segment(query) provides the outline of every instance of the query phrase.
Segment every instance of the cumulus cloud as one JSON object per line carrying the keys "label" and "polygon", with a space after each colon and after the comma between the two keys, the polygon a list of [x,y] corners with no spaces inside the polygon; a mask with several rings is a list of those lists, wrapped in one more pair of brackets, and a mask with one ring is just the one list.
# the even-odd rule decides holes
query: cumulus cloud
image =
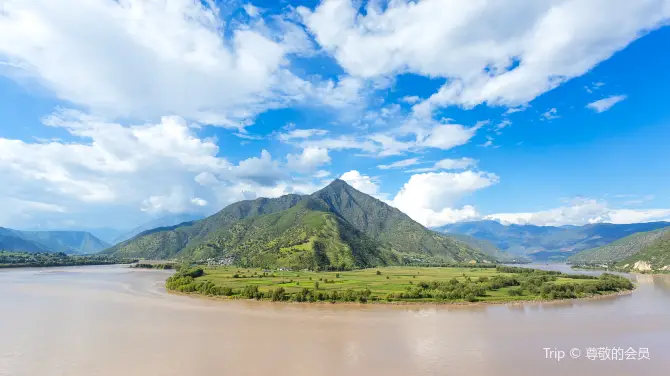
{"label": "cumulus cloud", "polygon": [[361,174],[358,170],[351,170],[341,175],[340,179],[346,182],[354,188],[362,192],[367,194],[381,199],[387,195],[380,193],[380,188],[378,184],[375,179],[369,176]]}
{"label": "cumulus cloud", "polygon": [[181,213],[195,211],[197,207],[202,207],[207,205],[207,201],[200,198],[189,198],[189,196],[186,192],[184,187],[178,186],[172,188],[168,195],[153,195],[142,201],[141,211],[153,214],[176,213]]}
{"label": "cumulus cloud", "polygon": [[[0,226],[21,223],[21,218],[33,217],[38,213],[47,213],[43,220],[52,219],[58,214],[87,224],[93,217],[97,222],[116,221],[122,223],[140,212],[151,213],[208,212],[245,197],[244,193],[256,195],[277,195],[293,192],[309,193],[319,187],[308,178],[300,179],[287,175],[285,166],[264,150],[256,157],[244,159],[236,164],[218,156],[220,149],[214,140],[200,138],[182,117],[162,117],[161,122],[125,126],[75,111],[66,110],[56,113],[44,119],[45,124],[69,133],[73,140],[68,142],[53,140],[32,143],[0,137],[0,174],[13,184],[0,184],[0,205],[12,209],[13,216],[0,216]],[[94,213],[101,211],[110,214],[102,217]]]}
{"label": "cumulus cloud", "polygon": [[582,225],[592,223],[613,223],[618,224],[670,220],[670,209],[619,209],[613,208],[606,202],[593,199],[577,199],[568,205],[546,210],[536,212],[514,213],[501,213],[484,216],[487,219],[499,220],[501,223],[510,224],[529,224],[549,226],[574,225]]}
{"label": "cumulus cloud", "polygon": [[[60,99],[87,108],[111,118],[130,117],[152,120],[167,114],[177,115],[203,123],[238,128],[248,125],[258,113],[270,108],[284,107],[295,100],[319,97],[323,84],[299,79],[289,71],[287,55],[311,49],[309,39],[302,28],[281,17],[271,22],[253,21],[249,24],[225,23],[214,1],[176,0],[172,1],[140,0],[65,0],[57,2],[47,0],[3,1],[3,11],[0,15],[0,62],[4,63],[0,72],[23,81],[28,78],[44,87]],[[257,8],[246,6],[250,16],[258,15]],[[230,31],[230,38],[224,38],[224,30]]]}
{"label": "cumulus cloud", "polygon": [[495,174],[468,170],[461,172],[447,172],[414,174],[393,199],[392,204],[418,222],[426,226],[432,227],[478,217],[478,214],[474,207],[467,205],[459,209],[455,208],[461,199],[478,190],[488,187],[497,183],[499,179]]}
{"label": "cumulus cloud", "polygon": [[572,78],[583,74],[648,31],[663,25],[670,16],[670,8],[664,0],[631,1],[625,0],[597,0],[591,1],[569,0],[474,2],[465,0],[453,1],[427,0],[418,2],[406,0],[389,2],[384,8],[379,2],[368,2],[364,15],[359,13],[356,2],[345,0],[325,0],[313,11],[303,7],[297,8],[304,22],[323,48],[330,52],[348,73],[362,77],[373,77],[409,72],[428,76],[449,78],[448,82],[427,100],[416,105],[416,111],[424,114],[431,113],[434,107],[454,104],[469,107],[483,103],[512,106],[526,103]]}
{"label": "cumulus cloud", "polygon": [[292,154],[287,154],[287,166],[291,169],[298,172],[305,173],[313,171],[322,165],[330,163],[331,159],[328,154],[328,150],[324,148],[310,147],[304,149],[300,155]]}
{"label": "cumulus cloud", "polygon": [[616,95],[605,98],[589,103],[586,107],[593,110],[598,113],[605,112],[618,103],[626,99],[628,97],[625,95]]}

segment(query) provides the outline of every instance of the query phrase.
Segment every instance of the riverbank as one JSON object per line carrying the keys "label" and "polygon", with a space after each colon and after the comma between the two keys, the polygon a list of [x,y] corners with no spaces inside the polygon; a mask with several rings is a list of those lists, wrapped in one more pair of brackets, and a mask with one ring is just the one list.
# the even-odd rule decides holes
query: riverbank
{"label": "riverbank", "polygon": [[166,280],[166,288],[174,292],[200,295],[225,299],[250,299],[280,302],[371,303],[396,304],[499,304],[562,301],[570,299],[596,299],[618,293],[630,292],[634,287],[631,281],[624,277],[606,274],[600,276],[574,275],[551,271],[503,266],[478,268],[447,268],[391,267],[340,272],[276,271],[228,267],[220,268],[194,268],[180,271]]}
{"label": "riverbank", "polygon": [[670,270],[647,270],[627,269],[617,268],[595,267],[588,267],[572,265],[571,268],[572,270],[583,271],[598,271],[616,273],[623,273],[641,275],[666,275],[670,274]]}
{"label": "riverbank", "polygon": [[67,255],[63,253],[38,253],[12,252],[0,251],[0,268],[16,268],[41,267],[87,266],[125,264],[131,264],[137,260],[124,259],[102,255]]}
{"label": "riverbank", "polygon": [[[359,307],[373,305],[377,306],[398,307],[436,307],[471,308],[493,306],[522,306],[531,304],[552,305],[562,305],[576,302],[615,299],[619,297],[632,295],[636,288],[631,290],[606,292],[601,294],[574,298],[556,299],[552,300],[548,299],[527,299],[507,301],[477,301],[473,302],[463,301],[394,301],[390,302],[381,300],[377,301],[371,301],[364,303],[357,302],[329,301],[322,301],[308,302],[310,305],[347,307]],[[207,295],[196,292],[181,292],[173,290],[167,290],[168,294],[193,298],[207,301],[224,302],[252,302],[256,304],[272,304],[301,305],[306,302],[286,301],[272,301],[269,299],[252,299],[236,296],[229,296]]]}

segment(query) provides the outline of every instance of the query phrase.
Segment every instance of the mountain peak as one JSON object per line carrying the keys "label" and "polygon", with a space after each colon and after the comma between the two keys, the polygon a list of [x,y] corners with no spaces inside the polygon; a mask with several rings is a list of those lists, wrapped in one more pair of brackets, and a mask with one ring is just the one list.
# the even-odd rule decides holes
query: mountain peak
{"label": "mountain peak", "polygon": [[335,179],[327,186],[332,187],[347,187],[352,188],[347,182],[338,178],[336,179]]}

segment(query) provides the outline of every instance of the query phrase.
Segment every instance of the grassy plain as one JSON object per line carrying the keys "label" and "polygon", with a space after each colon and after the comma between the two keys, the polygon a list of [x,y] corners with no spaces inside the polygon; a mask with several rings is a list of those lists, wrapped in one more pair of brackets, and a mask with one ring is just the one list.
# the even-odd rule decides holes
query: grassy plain
{"label": "grassy plain", "polygon": [[[182,286],[187,283],[192,287],[181,287],[179,282],[167,285],[174,290],[185,292],[199,292],[208,295],[227,295],[233,297],[244,297],[242,291],[252,286],[261,293],[260,298],[265,299],[270,298],[275,290],[281,288],[285,296],[280,300],[291,300],[292,295],[303,293],[309,288],[309,293],[316,296],[320,293],[326,298],[314,300],[332,300],[327,296],[333,296],[334,291],[340,296],[348,290],[354,292],[367,291],[366,301],[413,301],[417,302],[458,301],[504,302],[524,300],[540,300],[590,296],[608,292],[618,291],[620,286],[615,290],[605,291],[600,283],[597,288],[593,287],[602,281],[594,277],[575,278],[565,274],[539,271],[518,273],[515,268],[508,269],[460,267],[388,267],[336,272],[290,271],[270,270],[229,266],[225,267],[203,268],[203,274],[194,279],[183,281]],[[571,285],[573,295],[567,294],[558,285]],[[466,293],[459,295],[448,295],[453,291],[460,291]],[[227,293],[222,293],[221,288],[226,288]],[[475,295],[468,298],[470,290]]]}

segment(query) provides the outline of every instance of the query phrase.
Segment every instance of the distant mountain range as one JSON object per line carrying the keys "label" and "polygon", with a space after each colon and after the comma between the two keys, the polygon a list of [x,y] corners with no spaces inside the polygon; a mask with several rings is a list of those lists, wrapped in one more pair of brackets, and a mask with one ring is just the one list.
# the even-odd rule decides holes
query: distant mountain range
{"label": "distant mountain range", "polygon": [[22,231],[5,228],[0,227],[0,250],[20,252],[62,252],[68,254],[87,254],[99,252],[109,247],[110,245],[89,233],[84,231]]}
{"label": "distant mountain range", "polygon": [[518,256],[526,256],[534,260],[543,261],[549,260],[563,261],[581,251],[603,246],[632,234],[640,232],[651,231],[670,226],[670,222],[661,222],[626,224],[590,224],[582,226],[564,226],[504,225],[496,221],[484,220],[485,221],[463,222],[444,226],[437,229],[439,231],[452,234],[462,234],[489,241],[501,250],[511,255]]}
{"label": "distant mountain range", "polygon": [[330,185],[310,195],[287,195],[272,199],[262,198],[238,202],[205,219],[146,231],[105,251],[118,256],[167,259],[180,258],[193,260],[220,259],[244,266],[308,268],[314,269],[343,268],[396,264],[406,261],[426,262],[455,261],[461,262],[480,261],[492,261],[496,258],[462,241],[427,229],[397,209],[353,188],[341,180],[335,180]]}
{"label": "distant mountain range", "polygon": [[147,222],[129,231],[119,234],[110,241],[111,244],[117,244],[126,240],[130,239],[143,232],[157,228],[163,227],[167,227],[176,225],[187,222],[195,221],[203,218],[202,215],[192,214],[174,214],[160,217]]}

